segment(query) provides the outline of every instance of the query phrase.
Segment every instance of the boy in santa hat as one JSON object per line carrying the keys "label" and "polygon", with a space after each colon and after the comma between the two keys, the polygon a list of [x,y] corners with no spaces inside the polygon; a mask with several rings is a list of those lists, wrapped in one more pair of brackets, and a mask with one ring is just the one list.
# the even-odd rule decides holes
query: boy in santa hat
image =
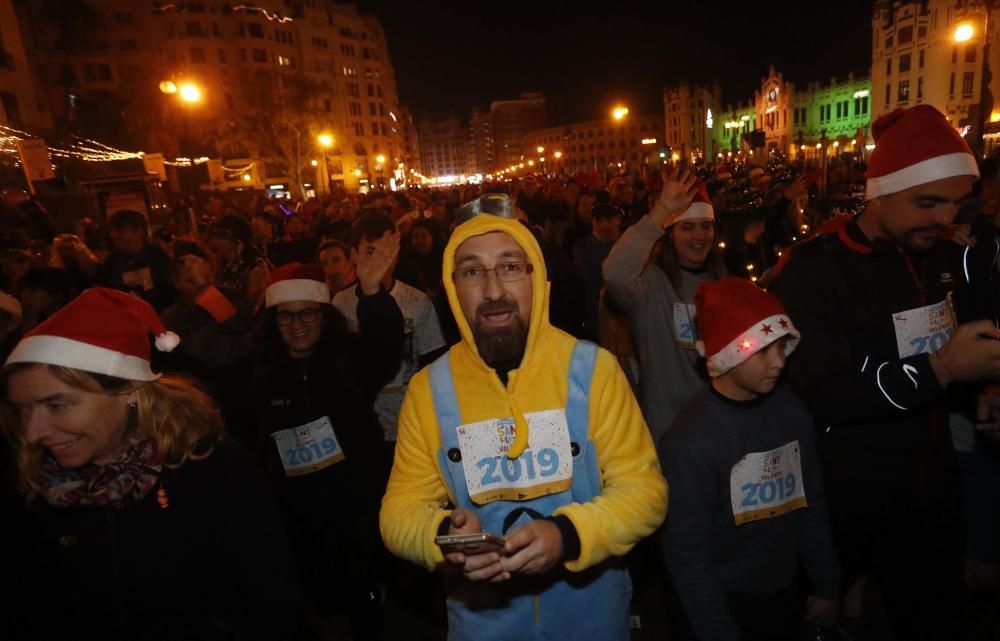
{"label": "boy in santa hat", "polygon": [[701,283],[695,297],[699,353],[706,357],[711,382],[683,409],[660,443],[660,457],[671,492],[671,509],[664,529],[663,546],[667,566],[696,637],[702,641],[799,638],[805,603],[797,586],[800,561],[812,585],[807,618],[826,627],[836,622],[839,573],[828,522],[811,417],[795,394],[778,383],[787,356],[795,349],[800,336],[778,300],[744,279],[728,278]]}

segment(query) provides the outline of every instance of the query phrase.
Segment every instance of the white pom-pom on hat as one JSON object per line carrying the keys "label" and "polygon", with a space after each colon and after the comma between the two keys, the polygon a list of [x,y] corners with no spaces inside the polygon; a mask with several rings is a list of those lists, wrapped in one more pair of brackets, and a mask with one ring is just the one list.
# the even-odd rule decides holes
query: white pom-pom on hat
{"label": "white pom-pom on hat", "polygon": [[178,346],[180,342],[180,338],[175,332],[167,331],[156,336],[155,341],[156,349],[162,352],[170,352]]}

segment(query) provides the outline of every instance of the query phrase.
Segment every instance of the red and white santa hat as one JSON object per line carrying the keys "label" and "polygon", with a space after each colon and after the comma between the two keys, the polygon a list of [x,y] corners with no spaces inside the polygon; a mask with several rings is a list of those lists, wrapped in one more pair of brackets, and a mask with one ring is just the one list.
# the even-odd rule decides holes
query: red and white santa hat
{"label": "red and white santa hat", "polygon": [[696,318],[699,339],[695,345],[699,354],[707,357],[707,368],[711,377],[715,378],[746,361],[752,356],[783,336],[792,336],[785,344],[785,355],[791,354],[797,346],[800,336],[777,298],[765,292],[749,281],[731,276],[717,281],[705,281],[700,284],[695,294]]}
{"label": "red and white santa hat", "polygon": [[151,381],[160,377],[151,370],[150,335],[154,336],[157,350],[167,352],[171,351],[181,342],[177,335],[166,330],[156,312],[148,303],[133,295],[106,288],[93,288],[85,291],[26,335],[17,345],[6,361],[7,365],[18,363],[33,363],[55,365],[135,381]]}
{"label": "red and white santa hat", "polygon": [[319,266],[313,263],[306,264],[295,262],[281,266],[270,273],[265,294],[265,307],[269,308],[282,303],[297,301],[309,301],[329,304],[331,300],[331,295],[322,270]]}
{"label": "red and white santa hat", "polygon": [[964,139],[939,110],[923,103],[907,109],[898,109],[880,117],[872,125],[872,134],[875,144],[868,167],[866,198],[870,200],[877,197],[888,195],[919,185],[955,176],[979,176],[976,160]]}
{"label": "red and white santa hat", "polygon": [[687,220],[715,220],[714,209],[708,195],[706,185],[699,180],[698,189],[690,206],[680,215],[672,221],[671,225]]}

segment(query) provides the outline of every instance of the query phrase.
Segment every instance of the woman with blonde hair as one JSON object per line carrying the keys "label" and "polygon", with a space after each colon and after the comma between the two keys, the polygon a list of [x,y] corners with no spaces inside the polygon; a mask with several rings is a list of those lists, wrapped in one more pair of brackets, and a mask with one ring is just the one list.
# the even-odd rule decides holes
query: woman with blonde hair
{"label": "woman with blonde hair", "polygon": [[27,507],[16,523],[25,525],[24,548],[16,552],[24,602],[13,608],[15,631],[41,639],[71,635],[107,639],[282,639],[291,637],[296,615],[297,595],[293,567],[273,500],[250,460],[222,434],[222,423],[210,399],[185,379],[156,375],[151,368],[150,333],[159,351],[172,350],[180,339],[165,330],[154,310],[137,296],[99,287],[86,291],[19,341],[0,374],[3,387],[2,426],[15,451],[18,476]]}

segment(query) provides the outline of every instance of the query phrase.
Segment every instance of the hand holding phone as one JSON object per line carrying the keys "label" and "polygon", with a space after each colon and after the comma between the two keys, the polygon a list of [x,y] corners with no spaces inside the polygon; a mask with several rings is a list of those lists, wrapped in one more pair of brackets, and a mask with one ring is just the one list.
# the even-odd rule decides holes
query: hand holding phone
{"label": "hand holding phone", "polygon": [[447,554],[453,552],[460,552],[466,555],[474,555],[492,552],[503,553],[505,543],[504,538],[493,534],[480,532],[480,533],[437,536],[434,542]]}
{"label": "hand holding phone", "polygon": [[490,581],[497,582],[509,579],[511,575],[503,569],[501,561],[504,543],[503,538],[482,531],[482,527],[477,515],[469,510],[458,508],[452,512],[450,525],[447,535],[436,537],[435,542],[441,547],[445,560],[453,566],[460,568],[465,578],[471,581]]}

